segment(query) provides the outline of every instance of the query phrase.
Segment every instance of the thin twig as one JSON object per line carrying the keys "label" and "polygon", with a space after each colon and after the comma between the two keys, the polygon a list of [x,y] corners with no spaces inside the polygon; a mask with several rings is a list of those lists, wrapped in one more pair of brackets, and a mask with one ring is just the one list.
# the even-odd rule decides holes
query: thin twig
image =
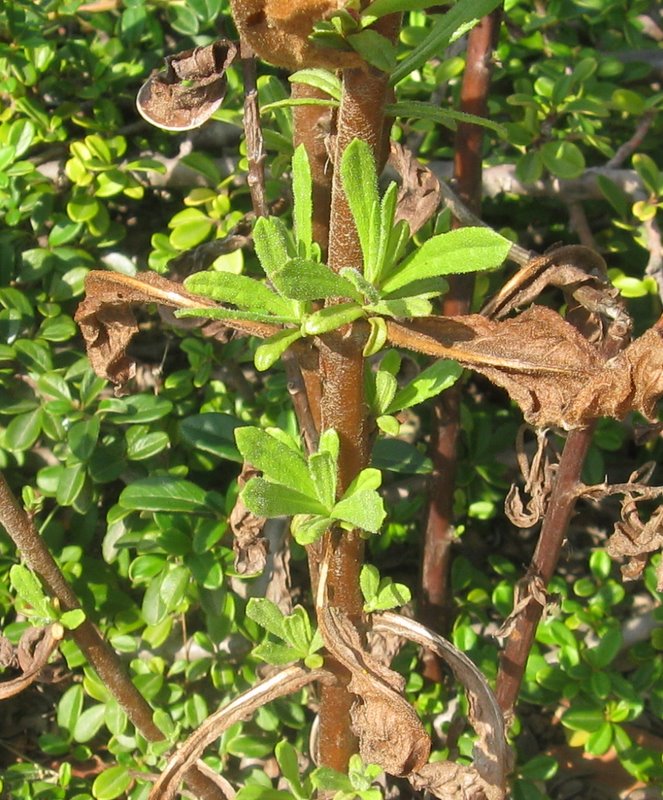
{"label": "thin twig", "polygon": [[[140,733],[149,741],[161,741],[165,737],[153,721],[151,708],[129,678],[121,661],[90,620],[86,618],[71,634],[90,664]],[[2,474],[0,472],[0,522],[30,569],[41,578],[50,596],[57,599],[63,612],[82,608],[76,596],[67,582],[32,521],[18,502]],[[219,800],[220,794],[218,788],[194,768],[186,773],[185,779],[204,800]]]}
{"label": "thin twig", "polygon": [[618,168],[637,150],[649,131],[656,115],[657,111],[652,109],[644,112],[639,123],[630,139],[621,145],[617,150],[612,158],[607,161],[605,166],[609,168]]}
{"label": "thin twig", "polygon": [[265,195],[265,186],[264,167],[265,155],[258,103],[258,95],[256,83],[256,58],[251,48],[243,39],[240,44],[241,59],[244,81],[244,118],[243,118],[247,149],[247,158],[249,167],[247,181],[251,196],[254,213],[258,216],[265,216],[269,213]]}
{"label": "thin twig", "polygon": [[260,682],[208,717],[171,756],[165,768],[151,790],[148,800],[172,800],[180,782],[187,771],[191,769],[207,747],[215,741],[229,727],[237,722],[250,718],[257,709],[278,698],[296,692],[314,681],[332,679],[330,674],[323,670],[310,671],[298,666],[290,666],[275,675]]}

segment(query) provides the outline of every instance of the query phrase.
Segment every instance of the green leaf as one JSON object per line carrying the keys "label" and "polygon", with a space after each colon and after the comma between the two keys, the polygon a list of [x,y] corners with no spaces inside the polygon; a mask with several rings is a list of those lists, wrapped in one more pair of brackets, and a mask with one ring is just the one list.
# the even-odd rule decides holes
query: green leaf
{"label": "green leaf", "polygon": [[602,633],[599,643],[597,646],[585,651],[584,656],[588,663],[595,669],[599,670],[604,669],[614,660],[621,650],[623,643],[623,637],[620,628],[614,627]]}
{"label": "green leaf", "polygon": [[363,309],[355,303],[342,303],[321,309],[307,317],[302,325],[303,332],[307,335],[313,336],[322,334],[341,327],[358,319],[364,315]]}
{"label": "green leaf", "polygon": [[260,217],[256,222],[253,229],[254,247],[263,269],[270,280],[272,280],[272,274],[279,269],[288,261],[297,256],[287,229],[280,219],[273,217]]}
{"label": "green leaf", "polygon": [[294,201],[293,220],[296,239],[298,243],[301,255],[306,258],[311,258],[313,237],[312,230],[312,186],[311,169],[304,144],[300,144],[295,151],[292,161],[293,189]]}
{"label": "green leaf", "polygon": [[74,609],[62,613],[57,620],[68,630],[74,630],[80,626],[84,622],[86,617],[85,612],[81,609]]}
{"label": "green leaf", "polygon": [[86,470],[84,464],[80,463],[69,467],[65,467],[61,472],[56,493],[56,500],[59,505],[66,507],[73,505],[84,488],[86,477]]}
{"label": "green leaf", "polygon": [[52,607],[41,586],[37,578],[26,566],[19,564],[14,564],[9,571],[10,582],[15,592],[25,603],[29,605],[39,614],[44,617],[49,618],[52,616]]}
{"label": "green leaf", "polygon": [[366,278],[371,281],[368,265],[372,264],[372,256],[377,250],[379,231],[376,214],[379,204],[377,177],[374,157],[370,147],[366,142],[355,139],[347,147],[341,156],[341,177],[358,234],[363,255]]}
{"label": "green leaf", "polygon": [[283,618],[283,626],[284,638],[286,642],[298,650],[301,658],[308,654],[313,633],[310,620],[305,610],[300,606],[296,606],[291,614]]}
{"label": "green leaf", "polygon": [[545,143],[540,149],[539,153],[545,167],[554,175],[563,179],[571,179],[580,176],[585,168],[585,160],[581,150],[572,142],[562,140]]}
{"label": "green leaf", "polygon": [[249,599],[246,610],[246,615],[268,632],[284,640],[284,630],[283,626],[284,614],[274,602],[266,598],[258,598],[254,597]]}
{"label": "green leaf", "polygon": [[423,10],[436,4],[433,0],[374,0],[361,12],[362,24],[372,24],[376,19],[389,14],[407,11]]}
{"label": "green leaf", "polygon": [[8,424],[4,434],[4,444],[6,448],[12,451],[20,451],[29,450],[35,443],[41,434],[44,412],[42,408],[37,408],[32,411],[15,416]]}
{"label": "green leaf", "polygon": [[[238,448],[246,461],[272,481],[302,492],[310,498],[317,498],[316,488],[310,476],[306,459],[303,453],[285,444],[270,432],[250,426],[235,429],[235,437]],[[319,513],[315,511],[307,513]]]}
{"label": "green leaf", "polygon": [[398,66],[392,74],[390,83],[394,85],[420,67],[425,61],[443,52],[447,46],[459,32],[465,32],[483,17],[489,14],[501,4],[501,0],[458,0],[449,11],[434,23],[428,35]]}
{"label": "green leaf", "polygon": [[440,359],[425,369],[405,387],[396,393],[393,399],[384,412],[388,414],[416,405],[430,398],[438,395],[454,384],[462,374],[463,368],[455,361]]}
{"label": "green leaf", "polygon": [[76,742],[83,743],[90,741],[99,731],[104,721],[105,709],[105,705],[101,704],[95,704],[95,705],[83,711],[76,723],[74,730],[73,737]]}
{"label": "green leaf", "polygon": [[335,458],[328,452],[319,452],[312,454],[309,458],[309,470],[320,501],[326,508],[332,508],[336,499],[337,473],[337,463]]}
{"label": "green leaf", "polygon": [[297,543],[303,546],[310,544],[318,540],[333,524],[333,520],[329,517],[318,515],[295,515],[291,523],[291,532],[293,537]]}
{"label": "green leaf", "polygon": [[497,268],[503,263],[511,247],[511,242],[489,228],[477,227],[466,227],[435,236],[429,239],[389,276],[382,283],[383,292],[390,293],[413,282],[443,275],[464,273]]}
{"label": "green leaf", "polygon": [[373,467],[369,467],[362,470],[349,485],[344,495],[344,498],[348,497],[357,492],[362,491],[374,491],[378,489],[382,482],[382,476],[380,470]]}
{"label": "green leaf", "polygon": [[341,83],[339,78],[332,72],[325,69],[317,68],[306,68],[289,75],[288,80],[293,83],[302,83],[318,89],[328,94],[335,100],[340,101],[341,97]]}
{"label": "green leaf", "polygon": [[120,495],[118,502],[121,507],[128,510],[149,511],[156,512],[160,511],[210,514],[208,493],[199,486],[185,479],[171,476],[152,476],[135,481],[125,488]]}
{"label": "green leaf", "polygon": [[301,655],[296,648],[283,644],[268,641],[264,641],[254,648],[252,652],[254,656],[272,665],[284,665],[301,659]]}
{"label": "green leaf", "polygon": [[290,324],[299,320],[292,314],[285,316],[278,316],[264,313],[249,311],[238,311],[231,309],[216,307],[200,307],[202,308],[184,309],[180,309],[175,312],[176,318],[185,318],[190,317],[204,319],[233,320],[239,320],[265,323],[275,325],[286,324]]}
{"label": "green leaf", "polygon": [[430,459],[413,445],[403,440],[380,438],[374,445],[372,457],[372,463],[377,467],[398,473],[415,474],[426,474],[431,473],[433,468]]}
{"label": "green leaf", "polygon": [[622,220],[628,219],[630,212],[630,203],[628,197],[619,186],[610,179],[603,175],[597,174],[596,177],[597,185],[606,199]]}
{"label": "green leaf", "polygon": [[127,791],[133,780],[129,771],[124,765],[117,765],[105,770],[98,775],[95,779],[92,786],[92,794],[95,800],[114,800],[122,795]]}
{"label": "green leaf", "polygon": [[[371,306],[367,306],[368,311],[394,317],[421,317],[429,316],[432,312],[432,305],[426,297],[414,296],[397,299],[393,299],[383,300]],[[444,280],[440,278],[440,294],[448,285]],[[414,292],[416,284],[407,284],[406,289],[412,287]]]}
{"label": "green leaf", "polygon": [[373,533],[378,533],[386,515],[383,500],[374,490],[362,491],[360,490],[346,496],[335,505],[332,511],[333,517],[348,523],[363,530]]}
{"label": "green leaf", "polygon": [[138,425],[130,428],[126,431],[127,451],[127,458],[134,461],[144,460],[150,458],[165,449],[170,444],[170,437],[165,431],[156,431],[150,432],[148,426]]}
{"label": "green leaf", "polygon": [[427,102],[408,100],[387,105],[385,110],[394,116],[424,119],[428,119],[446,125],[452,129],[456,128],[455,122],[461,122],[475,125],[492,130],[502,138],[508,139],[507,128],[487,118],[451,109],[444,109]]}
{"label": "green leaf", "polygon": [[249,277],[228,272],[200,272],[189,276],[184,283],[186,288],[193,293],[208,297],[218,302],[228,303],[250,311],[265,312],[283,317],[294,317],[292,303],[282,298],[260,281]]}
{"label": "green leaf", "polygon": [[411,593],[409,589],[406,585],[398,583],[394,583],[391,578],[386,578],[381,580],[377,596],[365,604],[364,609],[367,613],[371,613],[388,610],[400,607],[408,603],[411,599]]}
{"label": "green leaf", "polygon": [[83,688],[81,684],[75,684],[67,689],[61,698],[58,704],[57,715],[57,724],[72,735],[77,721],[81,714],[83,708],[84,698]]}
{"label": "green leaf", "polygon": [[531,150],[518,159],[516,166],[516,177],[525,184],[530,184],[539,180],[543,173],[544,164],[539,150]]}
{"label": "green leaf", "polygon": [[604,722],[604,716],[602,708],[596,707],[580,707],[576,706],[565,711],[561,719],[562,724],[566,727],[572,730],[593,732],[599,729]]}
{"label": "green leaf", "polygon": [[254,356],[254,362],[255,366],[258,371],[264,371],[270,368],[294,342],[301,338],[303,334],[300,330],[287,329],[279,332],[263,342],[257,347]]}
{"label": "green leaf", "polygon": [[247,508],[255,514],[266,517],[289,516],[300,514],[326,515],[327,511],[321,503],[310,496],[297,491],[284,485],[272,483],[261,478],[253,478],[246,484],[240,496]]}
{"label": "green leaf", "polygon": [[613,725],[608,722],[603,722],[599,728],[590,735],[585,745],[585,750],[592,755],[597,756],[602,756],[609,750],[612,745],[613,739]]}
{"label": "green leaf", "polygon": [[287,740],[282,740],[275,746],[275,755],[283,777],[288,781],[291,790],[296,800],[308,800],[308,794],[304,794],[304,789],[300,780],[298,756],[297,750]]}
{"label": "green leaf", "polygon": [[271,273],[271,279],[275,287],[280,294],[291,299],[304,302],[320,299],[343,297],[351,298],[361,302],[363,298],[352,283],[334,272],[326,265],[300,258],[296,258],[285,262],[282,266]]}
{"label": "green leaf", "polygon": [[364,30],[358,33],[347,36],[346,40],[355,51],[359,53],[366,62],[377,69],[387,73],[391,72],[396,64],[396,49],[393,43],[387,38],[374,30]]}
{"label": "green leaf", "polygon": [[368,602],[374,600],[378,592],[380,581],[380,575],[378,569],[374,566],[366,563],[362,568],[360,575],[360,587],[365,601]]}
{"label": "green leaf", "polygon": [[221,458],[241,463],[242,458],[235,445],[234,430],[243,424],[239,419],[231,415],[213,412],[208,412],[187,417],[179,424],[179,431],[184,441],[193,447]]}
{"label": "green leaf", "polygon": [[661,173],[653,159],[648,155],[641,153],[636,153],[631,160],[634,168],[649,192],[655,196],[663,193],[663,180]]}
{"label": "green leaf", "polygon": [[388,337],[388,331],[386,321],[381,317],[371,317],[368,319],[369,327],[369,334],[363,350],[363,356],[367,358],[378,353],[386,344]]}

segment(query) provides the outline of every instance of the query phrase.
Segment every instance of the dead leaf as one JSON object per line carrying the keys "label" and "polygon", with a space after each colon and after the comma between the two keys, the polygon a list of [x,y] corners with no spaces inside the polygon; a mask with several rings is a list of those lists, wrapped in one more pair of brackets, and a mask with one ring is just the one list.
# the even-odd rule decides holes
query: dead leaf
{"label": "dead leaf", "polygon": [[525,576],[516,582],[514,592],[513,609],[494,635],[498,638],[508,637],[516,627],[518,620],[530,603],[535,602],[545,609],[548,602],[546,584],[541,576],[530,567]]}
{"label": "dead leaf", "polygon": [[165,130],[182,131],[198,127],[209,118],[221,104],[225,95],[227,83],[225,72],[237,55],[237,45],[227,40],[219,40],[209,45],[192,49],[165,58],[166,71],[154,72],[139,90],[136,103],[139,113],[150,123]]}
{"label": "dead leaf", "polygon": [[486,376],[493,383],[504,388],[523,411],[526,421],[537,427],[555,426],[568,429],[586,426],[591,420],[604,416],[621,419],[631,411],[638,411],[648,418],[653,418],[657,401],[663,393],[663,342],[660,322],[613,358],[607,359],[572,326],[558,314],[544,307],[533,306],[514,318],[496,322],[479,315],[456,317],[430,317],[402,323],[387,321],[388,336],[392,345],[405,347],[435,356],[454,359]]}
{"label": "dead leaf", "polygon": [[398,192],[398,198],[395,218],[396,222],[403,220],[408,222],[411,234],[414,235],[435,213],[439,206],[441,198],[441,190],[439,181],[433,172],[415,158],[412,152],[398,143],[391,140],[391,150],[388,163],[401,175],[401,185]]}
{"label": "dead leaf", "polygon": [[530,499],[525,504],[521,496],[519,488],[516,483],[512,484],[507,494],[504,506],[506,515],[513,524],[522,528],[532,527],[545,515],[553,484],[553,478],[558,464],[552,462],[552,457],[549,439],[546,429],[536,431],[537,441],[537,449],[530,463],[525,452],[524,439],[524,434],[529,426],[521,426],[516,437],[516,453],[522,476],[525,480],[524,491],[528,494]]}
{"label": "dead leaf", "polygon": [[[86,297],[76,310],[75,319],[80,327],[85,340],[90,363],[97,374],[113,382],[120,388],[135,375],[135,363],[126,353],[126,347],[139,329],[131,305],[153,303],[177,309],[185,308],[194,309],[219,307],[215,302],[187,291],[179,284],[152,272],[139,273],[135,276],[92,270],[85,278]],[[268,336],[279,330],[275,326],[253,322],[228,320],[225,326],[260,336]]]}
{"label": "dead leaf", "polygon": [[[622,575],[626,581],[640,578],[646,566],[650,554],[663,549],[663,504],[655,509],[648,521],[642,522],[638,508],[638,502],[647,499],[647,495],[637,498],[628,493],[622,501],[621,521],[616,524],[615,528],[606,545],[607,552],[613,558],[627,558],[626,564],[622,568]],[[663,592],[663,561],[657,576],[657,590]]]}
{"label": "dead leaf", "polygon": [[468,720],[478,735],[473,750],[473,766],[460,766],[450,762],[439,762],[425,765],[407,777],[415,788],[425,788],[444,800],[467,798],[491,800],[503,800],[506,794],[507,778],[512,766],[512,754],[507,742],[504,715],[486,679],[474,663],[463,653],[442,637],[415,621],[394,613],[388,612],[372,616],[373,628],[381,632],[386,630],[427,649],[432,651],[450,667],[456,679],[466,690],[468,701]]}
{"label": "dead leaf", "polygon": [[[229,523],[234,536],[233,547],[235,554],[235,569],[239,575],[251,575],[262,572],[265,566],[269,545],[262,532],[268,518],[255,515],[249,511],[238,496],[229,518]],[[249,479],[261,473],[245,463],[238,478],[238,487],[240,491]]]}
{"label": "dead leaf", "polygon": [[28,628],[23,634],[16,649],[16,660],[22,671],[22,675],[14,679],[0,683],[0,701],[20,693],[41,676],[46,667],[51,656],[57,649],[64,636],[64,630],[61,624],[54,623],[43,628]]}
{"label": "dead leaf", "polygon": [[359,634],[347,617],[337,609],[327,606],[319,610],[319,625],[327,649],[352,675],[347,689],[358,697],[351,711],[352,727],[359,740],[359,751],[364,763],[375,763],[380,765],[385,772],[396,776],[407,775],[420,769],[427,761],[431,746],[430,739],[415,711],[403,696],[405,682],[402,676],[380,663],[363,648]]}

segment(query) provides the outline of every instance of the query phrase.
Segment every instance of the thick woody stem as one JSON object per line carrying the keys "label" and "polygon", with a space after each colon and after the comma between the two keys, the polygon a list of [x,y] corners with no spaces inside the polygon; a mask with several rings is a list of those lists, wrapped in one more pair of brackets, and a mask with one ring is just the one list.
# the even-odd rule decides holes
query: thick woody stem
{"label": "thick woody stem", "polygon": [[[0,522],[14,543],[22,558],[31,570],[40,577],[49,595],[57,599],[63,612],[81,608],[78,600],[25,510],[21,507],[2,474],[0,472]],[[118,657],[89,619],[85,620],[70,634],[100,678],[124,710],[138,731],[149,741],[160,741],[165,737],[152,720],[152,709],[133,684]],[[222,800],[224,795],[214,783],[194,768],[186,773],[185,779],[201,798],[208,800]]]}
{"label": "thick woody stem", "polygon": [[[567,537],[569,525],[578,497],[583,465],[592,440],[595,424],[593,423],[584,428],[573,430],[568,434],[560,460],[553,488],[535,551],[528,573],[545,586],[549,583],[555,572],[563,544]],[[533,596],[519,617],[502,653],[496,685],[497,699],[508,720],[514,710],[529,654],[544,608]],[[602,354],[606,360],[614,357],[627,343],[630,332],[629,325],[620,321],[614,323],[608,330],[602,346]]]}
{"label": "thick woody stem", "polygon": [[[431,628],[443,632],[449,628],[451,620],[451,604],[449,588],[449,575],[452,543],[454,538],[453,508],[460,416],[461,386],[457,384],[439,397],[434,406],[434,422],[430,453],[435,469],[436,478],[430,493],[422,558],[421,594],[420,601],[422,619]],[[491,74],[491,57],[500,22],[500,12],[495,12],[481,20],[468,36],[467,61],[461,92],[460,106],[462,111],[482,116],[486,113]],[[481,208],[483,127],[460,122],[456,137],[454,175],[457,194],[466,207],[478,216]],[[474,282],[469,274],[449,279],[450,289],[443,302],[442,311],[444,315],[465,314],[469,312]],[[439,660],[430,654],[426,659],[424,671],[431,680],[440,681],[443,676]],[[463,224],[460,220],[454,219],[455,228]]]}
{"label": "thick woody stem", "polygon": [[[369,426],[364,395],[364,366],[362,352],[362,338],[352,327],[325,335],[320,347],[320,365],[323,389],[322,404],[322,428],[336,430],[340,440],[339,473],[339,493],[343,492],[361,469],[367,466],[369,457]],[[388,76],[371,70],[349,69],[344,72],[342,101],[339,113],[332,198],[328,265],[335,271],[348,267],[360,267],[363,260],[357,232],[341,182],[338,165],[345,149],[355,138],[369,143],[379,163],[384,151],[384,106],[388,88]],[[355,625],[361,619],[363,603],[359,587],[359,575],[363,562],[363,542],[358,531],[341,533],[331,530],[324,536],[322,547],[326,561],[326,596],[329,603],[345,612]],[[342,666],[333,662],[325,665],[337,676],[338,685],[322,687],[320,711],[320,762],[326,766],[345,771],[350,757],[356,750],[356,740],[350,726],[350,709],[354,697],[344,688],[350,676]],[[394,35],[401,21],[397,18],[384,18],[381,34]]]}

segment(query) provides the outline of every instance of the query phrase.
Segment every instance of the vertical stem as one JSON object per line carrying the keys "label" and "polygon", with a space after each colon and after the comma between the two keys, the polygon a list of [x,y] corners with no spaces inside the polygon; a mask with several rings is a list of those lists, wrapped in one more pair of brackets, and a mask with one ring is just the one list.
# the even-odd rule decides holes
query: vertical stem
{"label": "vertical stem", "polygon": [[[70,634],[100,678],[124,710],[138,731],[149,741],[160,741],[165,737],[152,720],[152,709],[131,681],[115,651],[110,647],[90,620],[86,619]],[[19,504],[1,472],[0,475],[0,523],[5,529],[28,567],[40,577],[49,595],[57,599],[63,612],[81,608],[76,596],[67,582],[30,518]],[[206,800],[222,800],[224,796],[220,789],[208,778],[195,769],[186,772],[186,780],[200,797]]]}
{"label": "vertical stem", "polygon": [[[592,440],[595,422],[584,428],[572,430],[567,437],[537,544],[528,573],[547,586],[555,571],[563,543],[567,537],[569,524],[576,503],[583,465]],[[518,618],[501,656],[496,685],[496,697],[507,718],[513,713],[537,626],[543,613],[543,607],[532,598]],[[630,322],[615,320],[608,329],[601,347],[602,356],[607,360],[613,358],[625,345],[630,334]]]}
{"label": "vertical stem", "polygon": [[[323,390],[322,403],[322,429],[334,428],[338,432],[340,441],[339,468],[339,493],[343,492],[361,469],[367,466],[369,457],[369,426],[364,395],[364,370],[362,343],[352,327],[323,336],[320,348],[320,366]],[[357,232],[341,182],[338,165],[346,147],[356,138],[369,143],[378,161],[384,146],[384,105],[387,92],[387,75],[368,69],[346,69],[343,78],[343,92],[339,114],[335,156],[336,169],[333,180],[328,263],[333,270],[362,265],[363,260]],[[322,548],[328,559],[327,600],[346,613],[355,624],[361,619],[363,602],[359,586],[359,575],[363,562],[363,541],[357,531],[347,533],[333,530],[324,535]],[[357,743],[351,729],[349,712],[354,699],[345,688],[350,676],[340,664],[330,663],[329,667],[337,676],[338,684],[321,688],[320,721],[320,762],[325,765],[345,772],[350,757],[356,750]],[[381,33],[392,36],[401,22],[398,16],[384,18]]]}
{"label": "vertical stem", "polygon": [[[442,633],[450,627],[451,608],[449,581],[452,542],[454,537],[453,508],[457,462],[457,445],[460,427],[461,385],[457,384],[438,398],[434,406],[434,427],[430,451],[435,470],[435,482],[431,489],[423,547],[420,602],[422,621]],[[491,75],[491,58],[500,23],[499,9],[480,21],[468,36],[467,61],[461,91],[460,106],[462,111],[485,116]],[[478,217],[481,205],[483,127],[460,122],[457,129],[454,164],[454,177],[459,197]],[[474,283],[472,275],[459,275],[449,279],[450,289],[443,301],[442,312],[445,316],[469,313]],[[441,681],[443,673],[438,659],[430,653],[425,660],[424,672],[429,679]],[[454,228],[462,224],[454,218]]]}
{"label": "vertical stem", "polygon": [[[553,576],[566,535],[577,497],[576,491],[584,461],[592,439],[594,424],[585,428],[571,431],[566,440],[549,505],[542,527],[536,549],[531,562],[530,573],[539,578],[546,586]],[[525,608],[508,640],[501,657],[496,687],[496,697],[507,718],[514,710],[528,657],[543,609],[533,598]]]}

